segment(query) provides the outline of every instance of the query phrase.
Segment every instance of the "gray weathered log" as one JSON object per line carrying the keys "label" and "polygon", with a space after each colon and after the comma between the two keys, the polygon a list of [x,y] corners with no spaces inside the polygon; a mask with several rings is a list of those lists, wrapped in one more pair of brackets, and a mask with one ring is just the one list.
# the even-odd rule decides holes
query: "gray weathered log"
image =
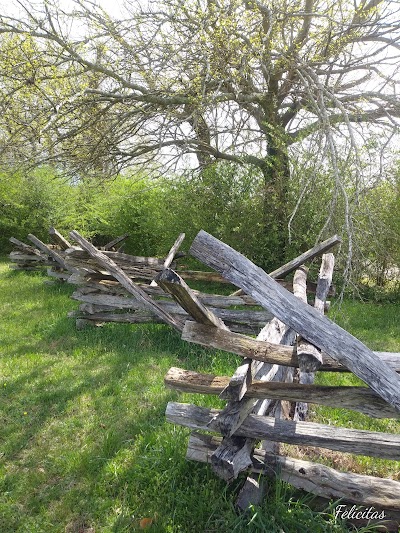
{"label": "gray weathered log", "polygon": [[[297,339],[297,355],[299,362],[299,380],[301,384],[312,384],[314,381],[314,374],[320,367],[322,363],[322,357],[321,353],[315,346],[298,336]],[[307,305],[307,280],[308,268],[304,266],[295,271],[293,282],[293,294]],[[294,420],[306,420],[308,410],[308,406],[306,402],[297,402],[294,409]]]}
{"label": "gray weathered log", "polygon": [[[260,440],[267,439],[279,442],[326,448],[338,451],[387,459],[400,460],[400,435],[395,434],[343,428],[308,422],[297,422],[269,417],[250,414],[238,429],[236,435]],[[214,421],[220,410],[179,403],[169,402],[166,411],[167,421],[197,430],[219,432],[218,423]]]}
{"label": "gray weathered log", "polygon": [[[263,415],[278,406],[276,401],[268,399],[257,401],[250,399],[243,399],[244,394],[255,377],[265,381],[284,381],[287,377],[287,368],[258,361],[245,360],[241,367],[243,376],[243,384],[238,397],[233,394],[232,379],[227,387],[221,392],[220,397],[234,397],[219,414],[217,422],[221,432],[225,437],[213,455],[212,462],[213,469],[219,476],[228,481],[237,476],[245,464],[244,453],[254,447],[255,440],[242,437],[242,445],[238,449],[238,439],[232,436],[251,411]],[[275,318],[262,329],[257,338],[259,340],[271,339],[277,342],[291,342],[294,338],[287,327]],[[246,461],[250,461],[249,453]]]}
{"label": "gray weathered log", "polygon": [[28,254],[29,255],[41,255],[41,252],[35,248],[29,245],[28,245],[21,241],[13,237],[10,237],[9,241],[17,248],[23,252]]}
{"label": "gray weathered log", "polygon": [[[185,237],[185,233],[181,233],[178,237],[169,251],[169,252],[166,257],[163,264],[163,269],[166,269],[170,267],[179,248],[183,241]],[[155,280],[153,280],[150,285],[152,286],[156,286],[157,284]]]}
{"label": "gray weathered log", "polygon": [[71,245],[67,239],[65,239],[61,233],[57,231],[57,229],[53,227],[50,227],[49,232],[51,240],[63,250],[66,250],[71,247]]}
{"label": "gray weathered log", "polygon": [[121,243],[129,237],[129,233],[126,233],[122,235],[117,237],[103,246],[104,251],[111,250],[111,249],[116,247],[117,245]]}
{"label": "gray weathered log", "polygon": [[155,279],[156,283],[167,292],[172,295],[176,302],[192,317],[199,323],[222,329],[228,330],[222,320],[215,315],[205,306],[201,302],[190,288],[177,273],[170,269],[164,269]]}
{"label": "gray weathered log", "polygon": [[[135,264],[126,262],[112,258],[108,255],[104,253],[104,257],[108,257],[129,277],[133,279],[144,280],[149,280],[156,276],[161,269],[161,267],[153,266],[149,266],[142,264]],[[101,279],[109,279],[110,273],[102,267],[94,260],[92,258],[86,259],[78,259],[67,255],[65,262],[66,266],[72,271],[87,272],[96,276]]]}
{"label": "gray weathered log", "polygon": [[[124,323],[129,324],[139,324],[150,323],[155,324],[166,323],[166,321],[157,316],[153,313],[149,311],[138,311],[134,313],[118,313],[106,312],[102,313],[80,314],[80,317],[90,321],[101,322],[105,323],[108,322]],[[175,315],[171,315],[171,319],[173,319],[177,325],[177,330],[181,324],[183,326],[180,321],[180,317]]]}
{"label": "gray weathered log", "polygon": [[36,271],[38,272],[43,271],[41,267],[48,265],[48,263],[38,263],[37,266],[30,266],[27,264],[13,264],[9,265],[9,269],[15,270],[28,271]]}
{"label": "gray weathered log", "polygon": [[[300,338],[299,336],[297,339],[297,347],[296,351],[299,362],[300,372],[300,377],[303,372],[314,372],[322,365],[322,356],[316,347]],[[293,294],[307,305],[307,280],[308,268],[304,266],[295,271],[293,282]]]}
{"label": "gray weathered log", "polygon": [[[201,325],[191,321],[186,321],[182,334],[182,339],[191,342],[211,348],[222,350],[246,357],[270,363],[294,367],[299,366],[295,348],[261,341],[255,339],[242,334],[230,332],[219,331],[209,327]],[[377,357],[393,368],[394,371],[400,372],[400,353],[386,352],[373,352]],[[348,369],[330,357],[326,354],[322,353],[323,359],[323,363],[319,370],[333,372],[348,372]]]}
{"label": "gray weathered log", "polygon": [[[260,482],[256,475],[250,473],[247,477],[237,498],[236,506],[243,511],[247,509],[250,504],[255,505],[260,505],[265,496],[267,487],[265,482]],[[259,333],[257,340],[274,343],[277,345],[292,345],[295,338],[295,332],[275,317]],[[293,368],[279,365],[264,364],[258,377],[264,382],[272,381],[293,382]],[[288,402],[279,401],[270,397],[266,397],[254,404],[253,413],[261,416],[266,415],[274,416],[277,419],[282,417]],[[281,443],[265,440],[260,444],[264,450],[275,453],[279,453]],[[257,441],[253,440],[253,449],[256,442]]]}
{"label": "gray weathered log", "polygon": [[314,302],[314,308],[323,314],[324,312],[326,302],[332,282],[333,273],[335,261],[334,255],[331,253],[322,255],[322,260],[318,278],[315,301]]}
{"label": "gray weathered log", "polygon": [[400,411],[400,377],[387,365],[380,360],[360,341],[313,308],[301,302],[293,295],[277,284],[272,278],[246,258],[225,244],[201,230],[194,241],[190,251],[192,255],[218,271],[227,279],[244,290],[286,324],[293,328],[296,332],[346,366],[391,405]]}
{"label": "gray weathered log", "polygon": [[67,269],[64,260],[59,253],[52,249],[35,236],[33,234],[29,234],[28,239],[32,242],[41,250],[48,256],[58,263],[63,269]]}
{"label": "gray weathered log", "polygon": [[[294,383],[254,380],[248,387],[244,398],[275,399],[296,402],[308,401],[310,403],[324,405],[329,407],[354,410],[375,418],[389,418],[400,419],[400,413],[389,405],[368,387],[346,386],[330,386],[308,385]],[[172,367],[164,378],[166,386],[187,393],[194,393],[219,395],[229,381],[229,376],[217,376],[210,374],[204,374],[178,368]]]}
{"label": "gray weathered log", "polygon": [[131,281],[127,275],[109,258],[99,251],[76,231],[72,231],[70,234],[72,239],[79,243],[81,247],[85,249],[98,263],[115,277],[127,291],[135,296],[139,300],[148,306],[148,309],[158,316],[159,318],[179,331],[182,331],[182,326],[176,319],[166,312],[141,289]]}
{"label": "gray weathered log", "polygon": [[[163,270],[163,260],[155,257],[135,256],[119,252],[106,250],[101,252],[120,266],[151,267],[155,269]],[[79,265],[80,264],[84,265],[86,261],[87,263],[99,266],[92,260],[90,255],[79,247],[71,247],[66,252],[66,258],[73,264]]]}
{"label": "gray weathered log", "polygon": [[[208,294],[199,291],[193,290],[197,297],[206,305],[223,308],[228,308],[232,306],[256,306],[260,309],[263,309],[254,300],[249,297],[232,297],[221,295]],[[116,282],[107,282],[103,281],[97,282],[92,282],[88,281],[84,286],[79,287],[80,294],[86,294],[86,292],[93,292],[94,288],[112,295],[128,295],[127,291]],[[159,287],[154,287],[144,284],[138,284],[146,293],[152,296],[159,296],[165,299],[172,299],[171,295],[167,294]],[[269,312],[264,310],[264,312],[272,316]]]}
{"label": "gray weathered log", "polygon": [[[148,310],[146,311],[138,311],[130,313],[126,312],[122,313],[104,312],[98,312],[92,309],[93,313],[88,315],[86,312],[79,311],[79,316],[88,320],[99,321],[104,323],[108,322],[137,324],[138,323],[144,324],[142,323],[154,324],[165,323],[165,321],[159,318],[153,313]],[[228,321],[226,324],[231,330],[239,333],[254,334],[251,327],[245,325]],[[182,315],[176,314],[171,314],[172,317],[183,330],[185,319]]]}
{"label": "gray weathered log", "polygon": [[216,272],[198,271],[191,271],[187,270],[177,269],[176,271],[178,275],[179,275],[185,280],[201,281],[208,282],[217,283],[230,284],[231,283],[222,276]]}
{"label": "gray weathered log", "polygon": [[302,254],[288,263],[282,266],[269,274],[273,278],[283,278],[292,272],[293,272],[305,263],[326,252],[342,242],[342,240],[339,236],[335,235],[326,240],[307,251]]}
{"label": "gray weathered log", "polygon": [[[74,291],[71,297],[76,300],[87,303],[92,304],[98,312],[102,312],[105,308],[110,309],[121,310],[142,309],[146,308],[145,304],[132,297],[117,295],[113,295],[101,292],[84,294],[80,291]],[[226,320],[232,323],[240,323],[250,325],[259,330],[262,326],[272,318],[270,313],[265,311],[257,311],[217,308],[211,307],[206,308],[217,317],[224,321]],[[191,318],[180,305],[170,300],[164,300],[158,299],[156,303],[167,312],[173,314],[179,314],[187,319]],[[144,288],[144,292],[149,293]],[[201,305],[203,305],[200,299],[199,300]]]}
{"label": "gray weathered log", "polygon": [[226,481],[229,482],[237,478],[238,475],[244,470],[248,469],[252,465],[251,455],[254,444],[253,440],[242,437],[234,436],[224,437],[211,456],[211,464],[214,472],[220,477]]}
{"label": "gray weathered log", "polygon": [[[262,450],[255,449],[252,459],[252,470],[256,473],[279,476],[283,480],[297,488],[331,500],[336,500],[340,499],[367,507],[372,505],[376,508],[400,509],[400,482],[390,479],[386,479],[349,472],[339,472],[332,468],[316,463],[293,458],[266,453]],[[211,462],[211,455],[222,440],[218,437],[193,432],[188,440],[187,459],[207,463]]]}
{"label": "gray weathered log", "polygon": [[[300,365],[300,383],[305,384],[313,384],[315,377],[315,373],[320,367],[322,363],[322,354],[311,344],[306,342],[300,338],[297,345],[297,354]],[[332,280],[334,265],[334,255],[331,253],[322,255],[321,267],[319,273],[314,308],[321,313],[324,314],[326,300]],[[308,406],[306,402],[298,402],[295,407],[294,420],[306,420],[308,410]],[[303,301],[307,302],[306,290],[303,290],[301,296]]]}
{"label": "gray weathered log", "polygon": [[48,263],[48,259],[45,256],[37,254],[38,255],[31,253],[26,253],[19,251],[14,251],[10,252],[9,257],[12,262],[21,263],[31,263],[29,264],[36,263],[43,263],[47,261]]}
{"label": "gray weathered log", "polygon": [[[306,262],[311,260],[327,251],[331,249],[338,244],[339,244],[343,241],[339,236],[335,235],[320,243],[284,265],[273,271],[268,274],[274,279],[281,278],[285,278],[286,276],[300,267]],[[234,291],[233,295],[241,294],[242,288],[238,291]]]}

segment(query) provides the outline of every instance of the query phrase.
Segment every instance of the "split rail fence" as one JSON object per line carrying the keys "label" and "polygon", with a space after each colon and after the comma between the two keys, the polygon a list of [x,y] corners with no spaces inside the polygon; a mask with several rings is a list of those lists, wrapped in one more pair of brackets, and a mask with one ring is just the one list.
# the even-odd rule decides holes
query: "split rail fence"
{"label": "split rail fence", "polygon": [[[71,275],[71,272],[66,264],[66,259],[67,251],[73,247],[68,240],[55,228],[51,227],[49,232],[51,243],[47,244],[43,242],[33,234],[28,234],[27,239],[33,243],[29,245],[13,237],[9,240],[13,245],[14,249],[9,255],[11,263],[10,268],[14,270],[37,271],[42,271],[47,269],[47,274],[51,277],[63,281],[67,281]],[[123,242],[130,234],[124,234],[105,245],[102,249],[115,251],[117,245],[123,247]]]}
{"label": "split rail fence", "polygon": [[[79,309],[70,313],[76,320],[79,328],[89,324],[101,324],[105,322],[138,323],[168,323],[180,331],[189,317],[186,310],[166,291],[155,281],[158,275],[170,267],[175,267],[175,259],[185,255],[178,251],[186,235],[180,234],[170,250],[166,258],[142,257],[98,250],[76,232],[71,232],[79,246],[68,249],[65,262],[70,272],[69,282],[78,285],[71,297],[80,302]],[[256,332],[272,318],[271,314],[260,306],[251,298],[244,296],[228,296],[212,294],[195,291],[196,296],[206,305],[210,306],[211,311],[226,322],[233,331],[252,334]],[[214,272],[179,270],[181,276],[192,281],[212,282],[221,281],[222,277]],[[243,309],[235,309],[238,305]]]}
{"label": "split rail fence", "polygon": [[[58,242],[59,250],[47,247],[44,262],[51,258],[68,278],[69,282],[78,284],[72,297],[80,302],[76,323],[115,321],[132,323],[159,322],[168,324],[178,331],[184,340],[238,355],[242,360],[233,376],[218,376],[172,367],[165,377],[166,385],[179,391],[215,395],[227,402],[224,409],[212,409],[195,405],[170,402],[165,413],[168,421],[191,429],[187,452],[188,459],[209,463],[217,475],[229,482],[243,472],[248,474],[237,502],[239,508],[246,509],[250,503],[259,503],[264,495],[264,479],[277,474],[296,487],[329,499],[342,499],[357,504],[400,510],[400,481],[338,471],[322,464],[283,455],[280,443],[314,447],[400,461],[400,435],[332,426],[307,421],[308,404],[318,404],[357,411],[374,418],[400,419],[400,354],[373,352],[357,339],[324,316],[332,280],[334,257],[330,250],[341,241],[336,235],[268,274],[230,247],[203,231],[198,234],[188,253],[216,272],[197,273],[173,270],[184,233],[179,236],[165,259],[138,257],[114,251],[97,249],[77,232],[72,230],[70,236],[79,246]],[[321,386],[313,383],[316,371],[353,372],[366,386]],[[240,288],[229,296],[215,295],[192,290],[184,279],[222,280]],[[308,281],[305,263],[322,255],[321,267],[316,285]],[[27,245],[14,242],[22,253],[28,252]],[[29,236],[41,255],[44,251],[40,244]],[[282,279],[294,272],[293,283]],[[314,293],[312,306],[307,302],[310,291]],[[30,255],[38,255],[37,251],[28,250]]]}
{"label": "split rail fence", "polygon": [[[210,375],[172,367],[165,377],[166,385],[180,391],[216,395],[227,401],[225,409],[212,409],[195,405],[169,402],[166,412],[167,421],[192,429],[186,454],[188,459],[209,463],[217,475],[228,481],[238,477],[240,472],[247,471],[248,475],[238,499],[237,505],[244,510],[251,503],[259,503],[264,493],[262,480],[269,475],[278,473],[282,479],[298,488],[329,499],[343,499],[352,503],[400,510],[400,481],[339,471],[319,463],[292,458],[280,453],[280,443],[326,448],[331,450],[400,461],[400,435],[332,426],[306,421],[308,403],[355,410],[375,418],[400,419],[400,355],[371,351],[357,339],[323,315],[324,303],[331,282],[334,257],[329,253],[323,255],[314,305],[306,304],[306,268],[298,268],[294,275],[293,294],[239,253],[202,230],[193,242],[190,254],[216,270],[275,316],[255,338],[234,333],[207,309],[202,308],[187,288],[183,291],[182,284],[172,272],[164,271],[156,281],[181,302],[192,302],[185,307],[193,319],[186,322],[182,334],[184,340],[240,355],[244,359],[232,377]],[[321,386],[313,384],[316,371],[352,372],[364,381],[366,386]]]}

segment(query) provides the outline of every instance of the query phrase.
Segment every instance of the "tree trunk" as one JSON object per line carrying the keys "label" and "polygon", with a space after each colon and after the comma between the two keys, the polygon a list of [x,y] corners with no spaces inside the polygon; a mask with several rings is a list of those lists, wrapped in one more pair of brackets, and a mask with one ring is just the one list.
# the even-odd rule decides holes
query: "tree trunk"
{"label": "tree trunk", "polygon": [[263,251],[263,266],[268,271],[285,262],[288,243],[288,237],[287,226],[289,215],[288,200],[289,202],[289,187],[290,173],[289,160],[287,148],[277,126],[277,131],[267,136],[267,156],[265,160],[265,164],[262,170],[264,179],[263,216],[262,225],[264,237],[265,248]]}

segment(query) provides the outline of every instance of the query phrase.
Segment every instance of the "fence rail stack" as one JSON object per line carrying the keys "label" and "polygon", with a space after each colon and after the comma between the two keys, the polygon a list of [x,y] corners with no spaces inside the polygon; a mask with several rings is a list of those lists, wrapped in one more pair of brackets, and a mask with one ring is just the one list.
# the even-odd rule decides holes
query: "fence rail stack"
{"label": "fence rail stack", "polygon": [[[70,316],[75,317],[79,328],[92,324],[99,324],[107,322],[134,323],[174,323],[180,332],[189,316],[179,302],[175,302],[158,277],[160,273],[170,271],[169,267],[175,267],[174,261],[185,234],[179,236],[165,259],[142,257],[100,250],[92,246],[76,232],[71,233],[80,246],[68,249],[65,261],[71,273],[69,282],[79,285],[71,296],[80,303],[79,310],[71,312]],[[265,310],[253,299],[245,295],[223,295],[211,294],[199,291],[193,291],[197,298],[211,309],[215,315],[226,322],[233,331],[242,333],[253,334],[259,331],[273,316]],[[213,272],[202,272],[179,270],[180,274],[189,280],[218,281],[222,276]],[[137,297],[137,289],[147,296],[144,300]],[[125,285],[117,278],[123,274],[125,278]],[[169,320],[165,319],[165,313],[169,315]],[[157,304],[158,310],[151,304]],[[131,281],[128,285],[126,278]],[[159,313],[160,308],[164,314]]]}
{"label": "fence rail stack", "polygon": [[[307,407],[309,403],[354,410],[375,418],[400,419],[400,354],[373,352],[357,339],[322,314],[332,276],[333,257],[325,246],[318,254],[323,254],[314,304],[309,306],[306,299],[306,269],[299,258],[293,262],[295,273],[292,293],[242,255],[202,230],[193,242],[190,253],[223,276],[240,289],[235,294],[245,294],[271,313],[274,317],[255,338],[234,332],[208,308],[199,304],[191,293],[171,271],[161,273],[156,281],[173,295],[192,317],[184,325],[182,336],[184,340],[240,355],[243,359],[233,376],[218,376],[172,367],[165,377],[166,386],[184,392],[216,395],[227,401],[225,409],[212,409],[195,405],[169,402],[166,412],[167,421],[192,429],[186,454],[188,459],[209,463],[217,475],[230,482],[244,471],[249,473],[236,504],[244,510],[251,503],[259,503],[264,495],[263,483],[271,475],[279,474],[281,478],[298,488],[329,499],[343,499],[349,502],[380,508],[400,510],[400,481],[340,471],[322,464],[285,456],[280,448],[280,443],[324,448],[336,451],[400,461],[400,435],[333,426],[307,421]],[[365,386],[321,386],[313,383],[316,371],[352,372],[364,381]]]}

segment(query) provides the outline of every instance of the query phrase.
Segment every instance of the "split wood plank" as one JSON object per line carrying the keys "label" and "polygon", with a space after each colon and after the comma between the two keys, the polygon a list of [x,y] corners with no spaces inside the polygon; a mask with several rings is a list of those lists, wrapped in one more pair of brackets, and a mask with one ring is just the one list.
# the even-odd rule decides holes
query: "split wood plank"
{"label": "split wood plank", "polygon": [[332,282],[335,259],[334,254],[330,253],[322,255],[322,260],[318,278],[315,300],[314,304],[314,308],[323,314],[325,309],[326,297],[327,299]]}
{"label": "split wood plank", "polygon": [[25,263],[43,263],[49,260],[47,258],[46,256],[37,254],[37,255],[29,253],[24,253],[20,251],[12,251],[9,255],[10,259],[12,262]]}
{"label": "split wood plank", "polygon": [[[251,461],[250,453],[255,444],[255,439],[234,436],[237,429],[251,412],[261,415],[275,412],[275,416],[279,416],[281,411],[279,402],[270,399],[260,400],[244,398],[242,393],[239,399],[230,401],[213,422],[217,423],[224,438],[212,457],[213,470],[221,477],[227,481],[235,479],[238,475]],[[266,381],[285,381],[289,369],[276,365],[255,361],[246,364],[246,359],[242,366],[246,371],[246,386],[242,392],[246,392],[248,387],[255,378]],[[289,340],[290,330],[282,322],[275,318],[262,329],[257,338],[261,340],[271,339],[277,342],[289,342],[295,338],[293,334]],[[219,396],[224,398],[231,385],[232,379],[229,384]]]}
{"label": "split wood plank", "polygon": [[[158,275],[155,280],[159,286],[172,295],[175,300],[199,323],[224,330],[229,330],[222,320],[219,318],[200,302],[197,297],[180,276],[170,269],[166,269]],[[250,359],[238,367],[226,388],[231,394],[235,394],[239,399],[244,395],[251,376],[249,373]]]}
{"label": "split wood plank", "polygon": [[[191,342],[202,345],[206,347],[213,348],[237,354],[237,355],[270,363],[294,367],[299,367],[299,362],[296,353],[296,347],[280,345],[263,341],[259,341],[251,337],[237,333],[221,331],[210,327],[201,325],[191,321],[186,321],[182,334],[182,339]],[[395,371],[400,372],[400,353],[384,352],[374,352],[375,356],[389,366]],[[330,357],[326,354],[322,353],[323,357],[323,363],[319,371],[348,372],[347,368]]]}
{"label": "split wood plank", "polygon": [[35,271],[39,272],[42,271],[42,266],[45,266],[51,264],[49,263],[39,263],[35,266],[28,266],[28,264],[20,263],[22,264],[13,264],[9,265],[9,269],[15,270],[28,271]]}
{"label": "split wood plank", "polygon": [[[322,360],[322,356],[319,350],[313,345],[305,340],[301,336],[297,336],[297,345],[296,349],[299,362],[299,381],[304,384],[307,383],[311,384],[314,380],[314,372],[321,366]],[[293,279],[294,295],[307,305],[307,281],[308,267],[303,266],[296,270]],[[294,420],[305,420],[308,409],[306,402],[297,402],[294,411]]]}
{"label": "split wood plank", "polygon": [[[185,233],[181,233],[176,240],[170,250],[166,257],[163,265],[163,269],[166,269],[170,267],[178,250],[182,243],[185,237]],[[154,280],[149,284],[152,286],[156,286],[157,284],[155,280]]]}
{"label": "split wood plank", "polygon": [[117,245],[121,243],[129,237],[129,233],[126,233],[122,235],[117,237],[103,246],[104,251],[106,251],[110,250],[116,246]]}
{"label": "split wood plank", "polygon": [[[395,460],[400,460],[400,435],[387,433],[350,429],[309,422],[296,422],[264,416],[250,414],[238,429],[235,435],[256,439],[264,440],[264,439],[291,444],[320,447],[343,452]],[[214,421],[220,410],[191,405],[169,402],[166,411],[166,417],[169,422],[196,430],[219,432],[218,424]]]}
{"label": "split wood plank", "polygon": [[182,331],[182,326],[174,317],[167,313],[141,289],[136,285],[132,281],[117,264],[97,249],[76,231],[72,231],[70,234],[71,238],[77,242],[84,249],[104,268],[119,281],[124,288],[147,306],[149,310],[156,314],[159,318],[179,331]]}
{"label": "split wood plank", "polygon": [[[316,404],[324,405],[329,407],[354,410],[375,418],[387,418],[400,419],[400,413],[389,405],[368,387],[346,386],[320,386],[316,385],[254,380],[248,387],[245,398],[273,399],[297,402],[305,401]],[[229,381],[229,376],[217,376],[210,374],[205,374],[174,367],[172,367],[164,378],[164,383],[169,387],[187,393],[193,393],[219,395]]]}
{"label": "split wood plank", "polygon": [[221,329],[228,330],[223,321],[219,318],[205,306],[200,301],[190,288],[178,274],[171,269],[166,269],[156,276],[155,280],[158,285],[167,292],[172,295],[176,302],[192,317],[198,322],[202,324],[212,326]]}
{"label": "split wood plank", "polygon": [[[330,467],[308,461],[267,453],[263,450],[255,449],[252,459],[252,472],[265,474],[269,476],[276,474],[279,478],[297,488],[331,500],[336,500],[340,499],[365,506],[373,506],[377,508],[400,509],[400,482],[395,480],[357,474],[350,472],[340,472]],[[219,437],[194,432],[190,435],[187,453],[187,459],[206,463],[210,463],[212,453],[221,442]]]}
{"label": "split wood plank", "polygon": [[41,250],[46,254],[56,261],[63,269],[67,269],[66,265],[64,260],[59,253],[52,249],[35,236],[33,234],[29,234],[28,239],[32,242]]}
{"label": "split wood plank", "polygon": [[[138,311],[130,313],[106,312],[96,312],[89,314],[85,311],[77,312],[80,317],[88,320],[105,322],[136,323],[165,323],[165,321],[158,317],[152,312],[149,309],[147,312],[143,311]],[[253,334],[255,333],[249,325],[226,321],[225,325],[235,332],[247,334]],[[183,329],[185,321],[185,317],[178,314],[171,314],[172,318],[179,324],[180,331]]]}
{"label": "split wood plank", "polygon": [[[256,474],[249,473],[240,491],[235,505],[244,512],[251,505],[260,505],[265,496],[267,488],[265,481],[260,479]],[[272,321],[264,327],[258,336],[257,340],[269,342],[279,345],[286,345],[290,346],[294,343],[295,337],[295,332],[274,316]],[[288,402],[283,402],[269,397],[258,401],[253,408],[253,414],[274,416],[277,419],[285,416],[285,412]],[[285,367],[281,365],[263,364],[264,376],[260,377],[263,381],[276,382],[293,382],[294,367]],[[280,450],[280,443],[272,441],[264,440],[261,444],[262,449],[266,451],[278,454]],[[253,443],[253,450],[257,440],[247,439]],[[265,374],[269,369],[269,374]]]}
{"label": "split wood plank", "polygon": [[[228,330],[228,328],[220,318],[219,318],[200,302],[197,297],[190,288],[177,273],[170,269],[166,269],[157,276],[155,280],[158,285],[167,292],[171,294],[176,301],[199,323],[224,330]],[[242,398],[252,377],[250,370],[251,360],[247,360],[242,363],[235,372],[226,388],[230,395],[234,395],[238,400]]]}
{"label": "split wood plank", "polygon": [[326,252],[342,242],[342,240],[338,235],[334,235],[307,251],[291,261],[275,270],[268,275],[273,278],[283,278],[300,267],[306,262],[311,260],[320,255]]}
{"label": "split wood plank", "polygon": [[[221,417],[221,421],[226,429],[226,436],[232,435],[236,426],[244,419],[254,406],[251,401],[246,401],[242,406],[240,403],[247,389],[248,384],[259,374],[259,377],[263,376],[264,379],[273,379],[278,368],[272,365],[268,365],[264,362],[258,361],[253,358],[245,358],[243,362],[237,369],[227,387],[221,392],[220,397],[230,401],[226,407]],[[257,340],[265,339],[277,333],[278,325],[277,319],[275,317],[258,333]],[[275,340],[279,342],[282,336],[278,336]],[[283,323],[281,327],[285,328]]]}
{"label": "split wood plank", "polygon": [[[322,356],[319,350],[314,346],[298,336],[297,339],[297,346],[296,351],[299,362],[300,376],[305,373],[316,371],[321,366],[322,360]],[[296,297],[306,304],[307,304],[307,280],[308,268],[304,266],[295,271],[293,286],[294,290],[293,292]]]}
{"label": "split wood plank", "polygon": [[71,245],[67,239],[65,239],[63,235],[59,232],[58,232],[56,228],[52,227],[50,227],[49,232],[51,240],[63,250],[68,250],[71,246]]}
{"label": "split wood plank", "polygon": [[[298,338],[297,347],[297,355],[299,360],[300,370],[300,384],[313,384],[315,377],[315,373],[320,367],[322,363],[322,354],[316,347],[300,338]],[[319,273],[314,308],[324,315],[325,303],[326,299],[332,280],[334,265],[334,255],[331,253],[322,255],[321,267]],[[308,406],[306,402],[297,402],[295,407],[294,420],[306,420],[308,411]],[[307,288],[302,286],[301,291],[301,297],[306,304],[307,302]]]}
{"label": "split wood plank", "polygon": [[182,278],[186,280],[201,281],[217,283],[229,284],[231,283],[222,276],[216,272],[198,271],[193,271],[177,269],[176,271]]}
{"label": "split wood plank", "polygon": [[[326,252],[342,242],[342,238],[337,235],[334,235],[305,252],[284,265],[273,271],[268,274],[274,279],[283,278],[300,267],[306,262],[313,259],[318,256]],[[238,291],[234,291],[233,295],[239,294],[242,289]]]}
{"label": "split wood plank", "polygon": [[[115,323],[136,324],[146,324],[150,323],[155,324],[166,323],[166,320],[159,317],[149,310],[147,311],[138,311],[134,313],[101,313],[83,314],[78,312],[78,317],[90,321],[106,323],[109,322]],[[183,322],[179,316],[171,315],[171,319],[173,319],[176,324],[175,329],[180,330],[183,326]],[[77,316],[76,311],[74,315]]]}
{"label": "split wood plank", "polygon": [[320,349],[324,350],[334,358],[346,366],[391,405],[400,411],[400,378],[391,368],[376,357],[363,343],[313,308],[301,302],[297,298],[282,287],[263,271],[246,258],[222,242],[201,230],[192,244],[190,253],[195,257],[219,272],[228,280],[243,289],[278,318]]}
{"label": "split wood plank", "polygon": [[[93,312],[100,312],[114,310],[130,310],[145,309],[146,305],[135,298],[103,293],[76,294],[76,290],[71,296],[72,299],[89,305]],[[208,307],[207,309],[222,320],[234,323],[240,323],[260,329],[263,325],[271,319],[271,314],[266,311],[249,311],[246,309],[227,309],[216,307]],[[156,300],[158,305],[164,309],[169,313],[182,315],[186,320],[190,319],[190,315],[183,309],[181,305],[170,300],[161,300]]]}
{"label": "split wood plank", "polygon": [[[102,251],[103,254],[111,259],[120,266],[124,264],[128,266],[150,266],[162,270],[163,266],[163,260],[155,257],[135,256],[115,251]],[[77,265],[81,264],[84,265],[87,261],[95,264],[87,252],[79,247],[70,247],[67,252],[67,258],[70,260],[82,260],[80,261],[75,261]]]}
{"label": "split wood plank", "polygon": [[[101,311],[105,307],[109,309],[141,309],[146,308],[144,304],[133,297],[118,295],[112,295],[100,292],[83,294],[79,291],[74,291],[70,298],[86,303],[93,304],[97,311]],[[207,309],[223,320],[247,324],[262,325],[271,320],[272,316],[268,311],[257,311],[219,308],[210,306]],[[158,299],[157,303],[167,311],[167,312],[181,314],[189,320],[190,317],[180,304],[171,301],[171,299]],[[199,297],[200,303],[204,305]]]}
{"label": "split wood plank", "polygon": [[29,255],[31,254],[40,256],[41,255],[40,251],[33,247],[29,245],[28,245],[21,241],[13,237],[10,237],[9,241],[16,247]]}

